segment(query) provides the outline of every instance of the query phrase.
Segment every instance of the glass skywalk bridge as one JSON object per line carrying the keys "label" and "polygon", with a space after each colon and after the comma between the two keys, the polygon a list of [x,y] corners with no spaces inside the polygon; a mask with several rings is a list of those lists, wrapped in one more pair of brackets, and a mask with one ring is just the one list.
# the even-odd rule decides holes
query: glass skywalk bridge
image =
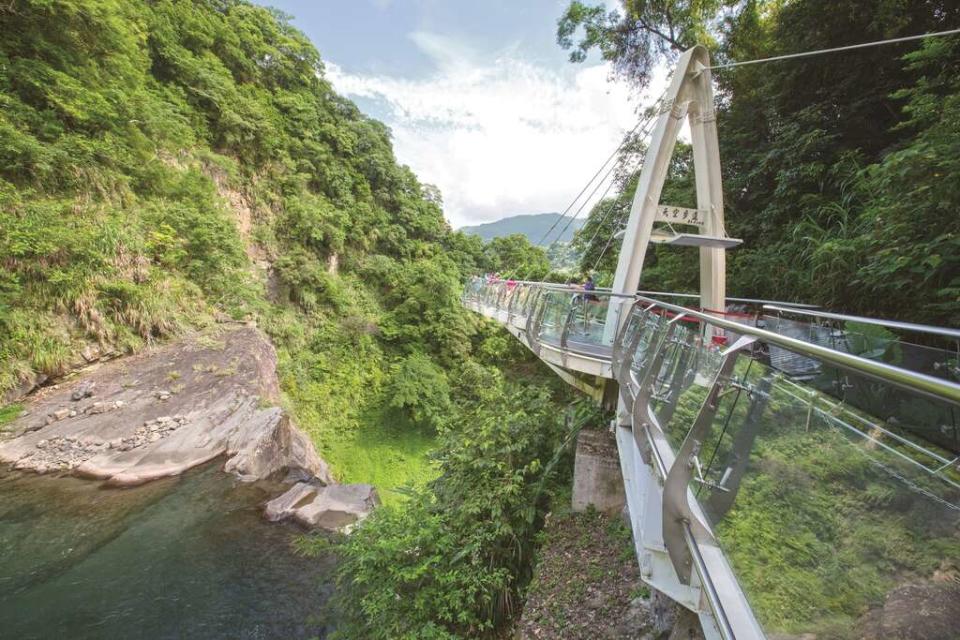
{"label": "glass skywalk bridge", "polygon": [[[890,364],[887,350],[871,356],[774,331],[774,324],[696,310],[642,296],[624,296],[539,283],[476,282],[465,289],[464,305],[500,323],[565,378],[589,387],[615,381],[620,403],[615,427],[641,575],[648,583],[699,614],[708,637],[737,638],[792,637],[854,638],[874,618],[890,593],[908,584],[936,586],[960,570],[960,460],[953,438],[960,424],[960,385],[948,375],[933,375]],[[782,365],[793,356],[806,360],[802,372]]]}

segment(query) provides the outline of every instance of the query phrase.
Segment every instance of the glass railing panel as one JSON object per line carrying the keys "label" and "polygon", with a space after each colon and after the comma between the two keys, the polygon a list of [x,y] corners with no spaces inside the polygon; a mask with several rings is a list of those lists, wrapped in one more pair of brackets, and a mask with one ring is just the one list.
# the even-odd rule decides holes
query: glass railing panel
{"label": "glass railing panel", "polygon": [[480,297],[480,304],[483,306],[488,306],[491,298],[494,285],[487,283],[483,286]]}
{"label": "glass railing panel", "polygon": [[930,442],[949,451],[955,455],[960,454],[960,410],[929,398],[917,395],[879,382],[873,379],[824,365],[819,375],[808,384],[840,402],[860,410],[869,415],[886,415],[884,428],[906,439],[918,442]]}
{"label": "glass railing panel", "polygon": [[615,306],[621,303],[621,298],[585,292],[575,295],[572,300],[571,313],[567,330],[567,345],[569,350],[576,351],[593,352],[601,350],[608,350],[612,347],[615,336],[615,329],[606,332],[606,325],[611,304]]}
{"label": "glass railing panel", "polygon": [[694,421],[709,390],[715,381],[722,359],[718,347],[714,345],[705,345],[697,325],[688,326],[678,322],[672,335],[669,354],[661,368],[651,401],[651,409],[674,450],[678,450]]}
{"label": "glass railing panel", "polygon": [[634,313],[639,315],[639,325],[636,329],[637,334],[628,346],[634,350],[624,352],[618,381],[623,391],[623,396],[631,403],[638,401],[642,398],[648,398],[650,394],[649,387],[654,380],[648,378],[648,374],[656,378],[651,372],[653,365],[659,361],[658,354],[662,353],[667,357],[666,336],[671,329],[665,318],[657,314],[642,310]]}
{"label": "glass railing panel", "polygon": [[624,329],[619,346],[622,354],[625,354],[625,350],[633,341],[636,337],[638,332],[645,326],[645,322],[644,317],[646,313],[641,307],[634,306],[630,307],[625,306],[624,309],[630,309],[626,320]]}
{"label": "glass railing panel", "polygon": [[946,449],[902,439],[887,429],[888,414],[869,414],[788,377],[758,361],[741,356],[696,462],[692,491],[710,522],[756,615],[769,636],[813,634],[817,638],[858,638],[865,622],[879,615],[889,593],[908,584],[935,587],[938,576],[949,572],[960,557],[960,473]]}
{"label": "glass railing panel", "polygon": [[[800,356],[781,348],[771,346],[769,352],[771,365],[798,380],[804,380],[827,395],[870,414],[887,416],[887,428],[908,439],[929,441],[956,454],[960,454],[960,413],[955,409],[877,382],[871,379],[824,365],[813,359]],[[954,368],[951,363],[957,358],[951,351],[902,342],[881,327],[862,325],[863,331],[836,328],[767,315],[768,329],[834,349],[929,375],[950,379]]]}
{"label": "glass railing panel", "polygon": [[526,284],[518,284],[514,295],[510,303],[509,310],[513,319],[527,317],[524,312],[525,302],[528,296],[530,295],[531,287]]}
{"label": "glass railing panel", "polygon": [[465,284],[463,294],[463,300],[471,304],[476,304],[480,302],[483,297],[487,284],[480,278],[472,278]]}
{"label": "glass railing panel", "polygon": [[501,284],[499,293],[496,301],[497,309],[501,311],[506,311],[507,309],[510,298],[517,287],[517,283],[512,281],[507,281]]}
{"label": "glass railing panel", "polygon": [[487,302],[490,307],[496,308],[498,300],[505,286],[504,282],[497,282],[490,285],[489,290],[489,296]]}
{"label": "glass railing panel", "polygon": [[649,312],[643,312],[642,320],[643,324],[641,337],[632,355],[627,353],[630,377],[633,384],[638,384],[643,380],[668,328],[667,320],[659,315]]}
{"label": "glass railing panel", "polygon": [[635,354],[634,349],[638,348],[644,332],[652,329],[647,320],[648,313],[641,307],[634,305],[623,308],[627,310],[628,315],[625,321],[624,329],[617,342],[614,346],[613,357],[613,372],[619,384],[622,396],[628,405],[632,404],[635,395],[631,383],[630,370]]}
{"label": "glass railing panel", "polygon": [[539,326],[540,311],[542,306],[544,290],[540,287],[533,288],[524,305],[524,314],[528,317],[524,328],[528,333],[528,340],[533,344],[535,344],[539,335]]}
{"label": "glass railing panel", "polygon": [[536,286],[531,286],[528,291],[528,293],[523,300],[522,311],[523,315],[529,316],[534,312],[536,305],[543,293],[543,289]]}
{"label": "glass railing panel", "polygon": [[539,329],[539,341],[559,346],[561,341],[563,331],[572,302],[573,295],[565,291],[553,290],[543,290],[542,311]]}
{"label": "glass railing panel", "polygon": [[955,382],[960,382],[960,343],[945,336],[918,333],[909,335],[932,342],[930,344],[918,344],[909,337],[905,338],[882,326],[852,321],[833,321],[821,322],[783,317],[769,314],[762,317],[763,326],[770,330],[834,349]]}
{"label": "glass railing panel", "polygon": [[479,293],[479,298],[481,302],[484,302],[489,294],[489,290],[491,286],[489,283],[482,283]]}

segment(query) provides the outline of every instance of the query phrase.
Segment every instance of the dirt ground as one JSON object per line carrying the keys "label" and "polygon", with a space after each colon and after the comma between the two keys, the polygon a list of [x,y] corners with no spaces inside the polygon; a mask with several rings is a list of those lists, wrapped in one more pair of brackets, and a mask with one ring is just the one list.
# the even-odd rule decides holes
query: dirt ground
{"label": "dirt ground", "polygon": [[651,626],[649,610],[649,591],[640,580],[629,531],[619,515],[606,515],[593,511],[575,513],[565,512],[551,514],[541,534],[544,538],[537,568],[529,589],[526,605],[514,632],[514,638],[526,640],[541,639],[580,640],[607,638],[639,638],[645,636]]}

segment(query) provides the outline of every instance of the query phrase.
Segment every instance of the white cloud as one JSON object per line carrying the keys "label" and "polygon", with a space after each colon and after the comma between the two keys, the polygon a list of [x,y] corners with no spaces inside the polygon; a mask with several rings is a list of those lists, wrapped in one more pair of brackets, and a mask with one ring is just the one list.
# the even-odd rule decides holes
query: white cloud
{"label": "white cloud", "polygon": [[393,131],[395,150],[400,161],[411,166],[423,182],[436,184],[443,192],[446,215],[454,226],[484,222],[515,214],[563,210],[636,121],[635,105],[626,86],[608,83],[608,67],[599,65],[552,70],[520,59],[514,49],[487,58],[439,34],[418,32],[410,36],[419,49],[432,59],[435,69],[428,77],[415,80],[384,76],[351,74],[328,62],[328,76],[336,90],[352,98],[372,99],[389,114],[385,119]]}

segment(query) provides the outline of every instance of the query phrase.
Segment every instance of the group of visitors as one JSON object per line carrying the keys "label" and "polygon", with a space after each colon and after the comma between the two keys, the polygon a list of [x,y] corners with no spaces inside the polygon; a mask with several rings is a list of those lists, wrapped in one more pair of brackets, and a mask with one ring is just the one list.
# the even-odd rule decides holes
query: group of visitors
{"label": "group of visitors", "polygon": [[[512,278],[504,280],[499,272],[488,272],[481,276],[472,276],[470,281],[471,289],[474,293],[479,293],[484,284],[491,284],[506,283],[507,290],[511,290],[517,285],[517,281]],[[599,302],[598,296],[592,292],[596,291],[596,285],[592,275],[586,275],[582,282],[572,279],[568,279],[566,283],[567,287],[583,291],[582,300],[590,302]],[[579,300],[580,295],[576,296]]]}

